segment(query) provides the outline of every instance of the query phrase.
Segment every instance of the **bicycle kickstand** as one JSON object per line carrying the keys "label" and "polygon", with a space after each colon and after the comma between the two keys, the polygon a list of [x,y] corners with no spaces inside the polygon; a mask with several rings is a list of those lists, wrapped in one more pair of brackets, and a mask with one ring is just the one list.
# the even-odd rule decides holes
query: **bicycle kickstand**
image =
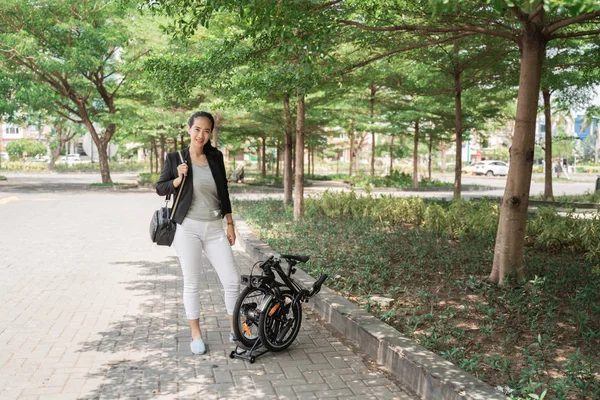
{"label": "bicycle kickstand", "polygon": [[236,343],[235,349],[231,351],[230,355],[230,359],[239,358],[247,360],[252,364],[255,362],[257,358],[268,352],[268,350],[264,348],[260,339],[257,339],[253,345],[250,349],[245,348]]}

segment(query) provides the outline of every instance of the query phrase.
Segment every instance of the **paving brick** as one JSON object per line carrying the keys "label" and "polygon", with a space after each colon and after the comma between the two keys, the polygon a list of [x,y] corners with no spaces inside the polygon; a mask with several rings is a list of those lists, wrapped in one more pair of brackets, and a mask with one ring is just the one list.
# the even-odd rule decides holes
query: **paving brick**
{"label": "paving brick", "polygon": [[260,399],[261,397],[259,396],[265,395],[276,394],[275,389],[271,383],[270,381],[254,381],[254,386],[256,390],[256,394]]}
{"label": "paving brick", "polygon": [[304,379],[310,384],[316,384],[325,383],[324,379],[317,372],[307,371],[309,372],[304,372],[303,375]]}
{"label": "paving brick", "polygon": [[346,383],[350,389],[351,389],[354,394],[367,394],[372,393],[371,389],[362,381],[358,380],[356,381],[347,381]]}
{"label": "paving brick", "polygon": [[304,379],[300,379],[296,378],[297,379],[288,379],[276,380],[272,382],[273,387],[277,388],[281,387],[292,386],[303,386],[307,384],[307,383]]}
{"label": "paving brick", "polygon": [[347,388],[347,384],[338,376],[334,375],[330,376],[324,376],[323,378],[328,385],[329,385],[330,389],[338,389]]}
{"label": "paving brick", "polygon": [[303,377],[302,373],[297,366],[287,366],[282,368],[286,378],[291,379],[301,378]]}
{"label": "paving brick", "polygon": [[316,391],[329,390],[330,388],[326,383],[318,384],[312,384],[306,383],[308,384],[298,386],[294,386],[294,390],[298,393],[303,392],[311,392]]}
{"label": "paving brick", "polygon": [[329,390],[317,391],[316,390],[315,394],[319,399],[333,397],[344,397],[353,396],[353,394],[351,390],[346,388],[346,389]]}
{"label": "paving brick", "polygon": [[298,400],[318,400],[318,398],[315,394],[314,392],[300,392],[296,391],[297,397]]}

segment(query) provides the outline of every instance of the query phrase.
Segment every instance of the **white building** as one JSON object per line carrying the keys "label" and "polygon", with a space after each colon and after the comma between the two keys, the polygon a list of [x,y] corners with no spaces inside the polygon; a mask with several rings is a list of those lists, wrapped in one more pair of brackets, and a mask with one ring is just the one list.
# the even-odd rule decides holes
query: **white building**
{"label": "white building", "polygon": [[23,139],[27,139],[32,140],[46,144],[47,143],[47,139],[52,129],[50,126],[44,125],[41,130],[36,126],[31,125],[31,126],[6,123],[0,123],[0,152],[4,152],[6,145],[12,141]]}

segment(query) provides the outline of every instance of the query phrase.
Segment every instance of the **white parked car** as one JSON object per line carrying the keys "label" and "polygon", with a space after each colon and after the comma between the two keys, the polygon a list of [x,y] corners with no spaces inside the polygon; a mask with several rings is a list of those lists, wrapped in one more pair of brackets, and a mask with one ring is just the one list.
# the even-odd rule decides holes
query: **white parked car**
{"label": "white parked car", "polygon": [[508,166],[505,162],[496,160],[487,160],[482,162],[478,165],[476,165],[475,170],[475,175],[496,176],[506,176],[508,173]]}
{"label": "white parked car", "polygon": [[483,162],[476,162],[476,163],[468,165],[462,168],[462,173],[468,174],[470,175],[474,174],[477,167],[478,166],[483,164]]}
{"label": "white parked car", "polygon": [[57,163],[62,164],[66,164],[70,165],[81,162],[81,159],[79,154],[68,154],[65,156],[61,156],[57,161]]}

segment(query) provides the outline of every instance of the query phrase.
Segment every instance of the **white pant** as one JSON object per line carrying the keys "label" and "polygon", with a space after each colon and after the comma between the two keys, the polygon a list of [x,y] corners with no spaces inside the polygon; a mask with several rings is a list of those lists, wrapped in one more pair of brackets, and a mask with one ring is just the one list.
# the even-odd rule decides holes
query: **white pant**
{"label": "white pant", "polygon": [[203,251],[217,273],[223,287],[227,314],[232,315],[235,304],[239,291],[239,285],[240,279],[231,248],[223,228],[222,220],[206,221],[198,221],[185,218],[180,226],[178,224],[173,242],[181,265],[184,283],[183,299],[186,315],[189,320],[200,319],[200,303],[199,290],[202,267],[202,255]]}

